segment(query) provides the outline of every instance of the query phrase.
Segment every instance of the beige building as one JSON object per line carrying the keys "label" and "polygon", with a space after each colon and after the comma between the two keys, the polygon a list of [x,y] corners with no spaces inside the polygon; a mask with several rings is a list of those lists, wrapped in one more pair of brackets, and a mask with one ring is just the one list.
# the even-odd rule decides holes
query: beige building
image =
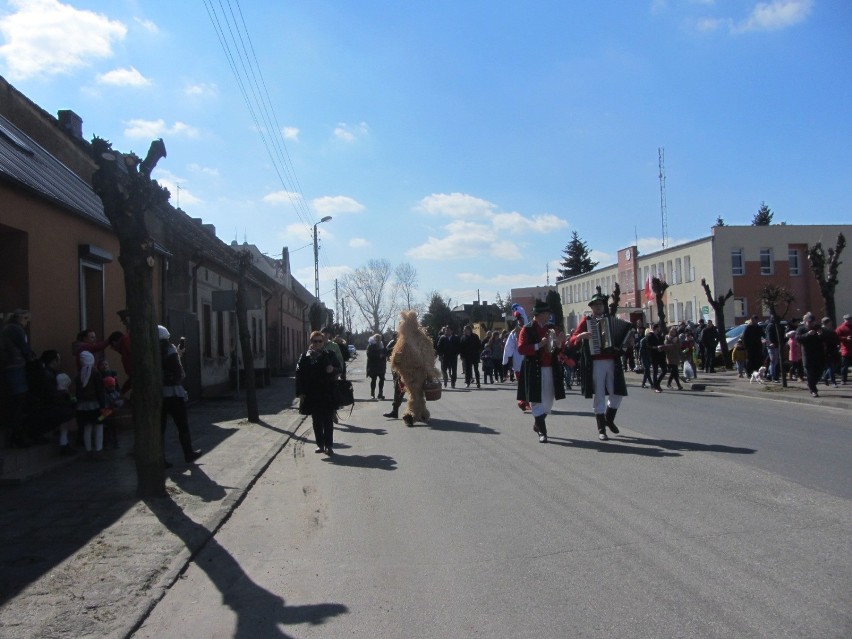
{"label": "beige building", "polygon": [[[657,319],[656,305],[645,298],[644,289],[649,277],[659,277],[669,284],[665,297],[667,323],[715,318],[701,283],[705,279],[715,299],[731,289],[733,296],[724,306],[725,326],[740,324],[756,313],[762,320],[768,314],[759,301],[760,290],[768,284],[783,286],[794,294],[795,300],[785,316],[799,317],[809,310],[819,315],[824,314],[824,304],[817,281],[807,264],[807,248],[819,241],[825,250],[835,246],[839,234],[850,237],[852,225],[773,225],[769,226],[730,226],[714,227],[710,236],[645,255],[638,255],[636,245],[619,250],[616,263],[557,283],[568,330],[574,329],[588,309],[588,302],[598,286],[604,294],[611,295],[617,281],[621,289],[619,316],[647,325]],[[847,258],[840,266],[835,297],[838,316],[852,311],[852,264]]]}

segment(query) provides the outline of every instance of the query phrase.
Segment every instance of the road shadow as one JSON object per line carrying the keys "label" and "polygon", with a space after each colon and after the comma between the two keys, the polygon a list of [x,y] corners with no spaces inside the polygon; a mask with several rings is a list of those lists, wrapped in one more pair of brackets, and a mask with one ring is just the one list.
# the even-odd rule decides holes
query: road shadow
{"label": "road shadow", "polygon": [[[395,459],[386,455],[342,455],[337,452],[332,456],[323,457],[323,461],[337,466],[372,469],[378,470],[391,471],[397,470],[397,463]],[[335,445],[335,451],[337,451],[337,445]]]}
{"label": "road shadow", "polygon": [[167,470],[167,475],[184,493],[196,495],[206,502],[217,502],[225,498],[228,490],[235,488],[230,486],[226,487],[221,486],[206,474],[203,469],[203,457],[194,464],[189,464],[183,469],[174,468]]}
{"label": "road shadow", "polygon": [[383,428],[376,428],[374,429],[357,426],[349,423],[346,423],[337,425],[340,431],[355,434],[362,434],[385,435],[387,434],[387,430]]}
{"label": "road shadow", "polygon": [[476,423],[468,422],[463,422],[454,420],[430,418],[428,424],[423,424],[415,423],[414,427],[424,426],[434,430],[446,432],[460,432],[465,433],[494,435],[499,434],[499,431]]}
{"label": "road shadow", "polygon": [[[335,603],[324,603],[294,606],[287,606],[283,598],[256,584],[242,568],[237,560],[222,546],[211,532],[191,519],[169,498],[144,500],[147,505],[164,526],[183,541],[192,554],[191,561],[203,571],[220,592],[222,603],[230,608],[236,616],[236,628],[231,636],[240,639],[254,639],[260,637],[290,638],[279,626],[304,624],[321,625],[328,619],[348,612],[347,606]],[[143,625],[147,615],[134,628],[131,635]]]}
{"label": "road shadow", "polygon": [[579,440],[568,438],[555,437],[548,435],[548,443],[553,445],[569,447],[569,448],[591,450],[596,452],[626,454],[639,456],[660,458],[665,457],[678,457],[683,456],[677,452],[670,452],[658,447],[639,448],[625,445],[620,443],[618,439],[611,439],[607,441],[601,441]]}
{"label": "road shadow", "polygon": [[618,436],[619,440],[629,443],[646,446],[652,446],[674,451],[693,452],[712,452],[734,454],[754,454],[758,451],[755,449],[739,447],[734,447],[718,444],[711,444],[674,440],[647,438],[625,436]]}

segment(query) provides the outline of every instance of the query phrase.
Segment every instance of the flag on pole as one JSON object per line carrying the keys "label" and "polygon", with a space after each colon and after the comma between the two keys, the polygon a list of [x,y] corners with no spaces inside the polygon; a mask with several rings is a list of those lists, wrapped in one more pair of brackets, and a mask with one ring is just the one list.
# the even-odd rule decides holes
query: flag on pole
{"label": "flag on pole", "polygon": [[645,297],[648,302],[651,302],[655,300],[655,296],[652,287],[652,277],[650,271],[645,284],[644,293]]}

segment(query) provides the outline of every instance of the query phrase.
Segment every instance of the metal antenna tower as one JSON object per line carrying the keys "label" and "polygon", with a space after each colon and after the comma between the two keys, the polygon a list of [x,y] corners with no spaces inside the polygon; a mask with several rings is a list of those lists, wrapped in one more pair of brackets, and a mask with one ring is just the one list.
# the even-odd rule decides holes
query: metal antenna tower
{"label": "metal antenna tower", "polygon": [[666,248],[668,241],[667,216],[667,209],[665,187],[665,179],[666,181],[664,163],[664,147],[658,147],[659,167],[660,195],[661,211],[662,233],[662,248]]}

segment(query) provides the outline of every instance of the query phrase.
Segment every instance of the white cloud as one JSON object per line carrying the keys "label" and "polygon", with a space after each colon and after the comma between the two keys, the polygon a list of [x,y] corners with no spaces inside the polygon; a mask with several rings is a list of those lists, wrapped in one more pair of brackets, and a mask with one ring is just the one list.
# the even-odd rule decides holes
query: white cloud
{"label": "white cloud", "polygon": [[567,221],[550,214],[527,217],[517,212],[499,212],[496,205],[486,200],[462,193],[434,194],[422,199],[413,210],[433,216],[450,218],[443,227],[445,235],[441,237],[432,236],[424,243],[409,250],[406,255],[413,258],[438,260],[472,258],[485,255],[504,260],[516,261],[523,259],[525,244],[519,239],[530,234],[545,234],[568,227]]}
{"label": "white cloud", "polygon": [[300,129],[296,127],[282,127],[281,132],[282,135],[285,140],[289,140],[298,141],[300,132]]}
{"label": "white cloud", "polygon": [[141,74],[136,68],[131,66],[130,68],[119,68],[96,76],[96,83],[115,86],[132,86],[137,87],[150,85],[151,81]]}
{"label": "white cloud", "polygon": [[211,97],[218,94],[218,86],[214,83],[195,83],[187,85],[184,89],[184,94],[188,96],[197,97]]}
{"label": "white cloud", "polygon": [[808,17],[813,6],[813,0],[773,0],[769,2],[761,2],[757,4],[748,18],[734,29],[735,32],[762,31],[767,31],[783,29],[800,23]]}
{"label": "white cloud", "polygon": [[322,217],[329,215],[347,213],[357,213],[365,210],[365,207],[354,199],[347,196],[324,196],[313,200],[311,203],[318,216]]}
{"label": "white cloud", "polygon": [[191,163],[188,168],[192,171],[205,174],[214,177],[219,177],[220,173],[218,169],[211,167],[205,167],[200,165],[196,163]]}
{"label": "white cloud", "polygon": [[355,143],[359,138],[364,137],[369,134],[369,127],[364,121],[356,125],[350,125],[344,122],[339,122],[334,131],[334,136],[341,141],[348,143]]}
{"label": "white cloud", "polygon": [[473,196],[461,193],[453,193],[449,194],[433,194],[422,199],[415,208],[415,210],[434,215],[440,215],[457,218],[476,217],[492,214],[497,207],[490,202]]}
{"label": "white cloud", "polygon": [[196,128],[181,122],[175,122],[172,126],[168,126],[163,119],[153,120],[134,119],[126,122],[126,127],[124,133],[126,137],[131,138],[152,139],[169,136],[168,135],[189,137],[191,138],[198,137],[199,133]]}
{"label": "white cloud", "polygon": [[348,242],[348,246],[352,248],[366,248],[372,246],[371,242],[363,238],[353,238]]}
{"label": "white cloud", "polygon": [[85,10],[80,10],[56,0],[9,0],[8,4],[17,11],[0,18],[0,33],[6,42],[0,48],[0,58],[5,59],[8,77],[16,81],[39,75],[52,75],[66,73],[89,66],[93,60],[107,58],[113,55],[112,45],[126,36],[127,28],[123,23],[111,20],[104,15]]}
{"label": "white cloud", "polygon": [[[276,205],[283,204],[288,204],[299,201],[301,197],[300,193],[291,192],[284,190],[269,193],[262,197],[262,201],[268,204]],[[303,228],[303,224],[298,226]]]}
{"label": "white cloud", "polygon": [[159,29],[156,24],[152,20],[135,17],[134,21],[144,29],[151,33],[159,33]]}

